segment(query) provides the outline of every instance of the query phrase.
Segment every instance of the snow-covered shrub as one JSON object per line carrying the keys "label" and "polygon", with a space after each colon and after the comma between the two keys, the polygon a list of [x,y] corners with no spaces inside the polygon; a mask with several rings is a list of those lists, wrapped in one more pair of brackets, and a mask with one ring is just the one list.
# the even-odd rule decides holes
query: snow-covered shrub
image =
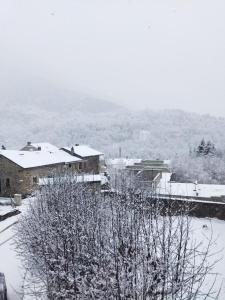
{"label": "snow-covered shrub", "polygon": [[213,266],[208,259],[209,251],[212,240],[208,241],[207,246],[193,240],[190,220],[185,207],[180,207],[178,212],[171,204],[166,206],[150,196],[135,185],[131,185],[131,179],[117,178],[118,186],[113,193],[106,195],[101,195],[93,190],[76,183],[71,176],[58,177],[50,183],[43,187],[29,211],[18,224],[16,242],[19,254],[23,257],[27,270],[43,282],[48,299],[78,299],[82,300],[93,299],[141,299],[145,300],[172,299],[186,300],[199,299],[199,295],[210,295],[212,284],[206,287],[207,281]]}

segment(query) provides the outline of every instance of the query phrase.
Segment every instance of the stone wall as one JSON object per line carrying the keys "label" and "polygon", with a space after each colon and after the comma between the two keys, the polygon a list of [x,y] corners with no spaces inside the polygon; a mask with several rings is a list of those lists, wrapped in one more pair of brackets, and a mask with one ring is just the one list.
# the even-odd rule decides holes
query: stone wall
{"label": "stone wall", "polygon": [[63,150],[64,151],[70,154],[83,160],[79,165],[79,169],[80,173],[98,174],[100,173],[100,157],[99,155],[83,157],[84,156],[80,156],[75,153],[72,153],[71,150],[65,149],[67,148],[62,148]]}
{"label": "stone wall", "polygon": [[[14,195],[19,189],[20,191],[21,183],[21,173],[23,169],[19,166],[2,156],[0,156],[0,196],[5,196],[10,197]],[[9,180],[9,184],[7,184],[7,180]]]}
{"label": "stone wall", "polygon": [[[24,195],[24,196],[30,194],[37,188],[38,184],[39,178],[48,177],[56,174],[61,174],[66,171],[74,173],[79,173],[79,162],[74,163],[51,165],[38,167],[34,168],[24,169],[20,167],[13,162],[2,156],[0,156],[0,179],[1,185],[0,192],[0,196],[11,197],[16,193]],[[9,180],[10,186],[7,186],[7,180]]]}
{"label": "stone wall", "polygon": [[21,176],[22,180],[21,189],[19,192],[23,195],[31,194],[38,186],[39,177],[40,178],[44,178],[49,177],[67,172],[77,173],[78,171],[78,162],[64,165],[66,164],[61,164],[44,166],[35,168],[25,169],[21,172]]}
{"label": "stone wall", "polygon": [[[182,209],[184,207],[188,208],[188,214],[191,216],[199,218],[217,218],[221,220],[225,220],[225,203],[221,203],[215,202],[216,203],[208,202],[201,202],[193,201],[177,200],[173,200],[166,198],[165,199],[155,200],[156,203],[158,201],[164,204],[164,208],[165,208],[164,212],[166,213],[168,212],[168,208],[170,208],[173,213],[178,214]],[[151,201],[154,202],[153,198]],[[163,214],[163,209],[162,212]]]}

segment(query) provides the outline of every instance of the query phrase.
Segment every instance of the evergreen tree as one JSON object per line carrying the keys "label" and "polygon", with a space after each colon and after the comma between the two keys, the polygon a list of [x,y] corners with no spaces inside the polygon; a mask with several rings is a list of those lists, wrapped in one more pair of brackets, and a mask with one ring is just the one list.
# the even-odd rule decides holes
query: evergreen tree
{"label": "evergreen tree", "polygon": [[215,156],[216,152],[216,150],[215,146],[212,142],[208,141],[206,147],[206,155]]}
{"label": "evergreen tree", "polygon": [[204,139],[204,137],[197,148],[196,153],[196,154],[200,156],[205,155],[206,151],[206,144]]}
{"label": "evergreen tree", "polygon": [[195,151],[198,157],[199,156],[215,156],[216,154],[216,150],[215,146],[210,140],[206,143],[204,139],[205,138],[203,138],[200,143],[196,150]]}

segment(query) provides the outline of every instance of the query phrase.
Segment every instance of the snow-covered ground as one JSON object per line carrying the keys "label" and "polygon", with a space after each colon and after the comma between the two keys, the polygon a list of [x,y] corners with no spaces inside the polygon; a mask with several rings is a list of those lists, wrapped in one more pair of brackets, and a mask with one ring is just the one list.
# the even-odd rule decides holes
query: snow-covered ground
{"label": "snow-covered ground", "polygon": [[[23,204],[20,208],[22,214],[10,218],[4,221],[0,222],[0,272],[5,273],[7,283],[8,293],[8,300],[16,300],[21,299],[22,294],[23,290],[22,288],[24,275],[25,272],[21,264],[20,259],[16,256],[15,246],[13,243],[13,238],[17,238],[14,235],[13,228],[15,224],[19,220],[21,216],[26,210],[30,199],[26,199]],[[217,254],[217,258],[224,256],[220,262],[216,265],[215,272],[221,273],[221,276],[216,283],[218,287],[222,279],[225,281],[225,233],[225,221],[221,221],[216,219],[203,219],[193,218],[192,221],[194,237],[199,241],[207,237],[209,238],[211,234],[211,229],[213,232],[213,236],[216,240],[215,246],[213,252],[221,250],[221,252]],[[220,300],[225,300],[225,284],[221,290]],[[25,300],[31,299],[28,295]]]}
{"label": "snow-covered ground", "polygon": [[0,206],[0,216],[2,216],[12,211],[13,210],[12,207],[7,205],[8,206]]}
{"label": "snow-covered ground", "polygon": [[218,291],[222,282],[222,287],[220,295],[219,300],[225,300],[225,233],[224,235],[225,229],[225,222],[217,219],[204,218],[192,218],[193,237],[198,242],[203,241],[207,241],[207,239],[210,239],[212,233],[213,244],[211,251],[213,255],[210,262],[215,262],[213,261],[219,260],[215,267],[213,271],[219,274],[215,284],[215,287]]}
{"label": "snow-covered ground", "polygon": [[12,228],[15,225],[11,225],[17,221],[18,215],[0,223],[0,232],[1,230],[0,237],[0,272],[4,273],[6,278],[8,293],[8,299],[11,300],[21,299],[18,293],[22,292],[21,288],[24,271],[21,265],[20,261],[16,256],[15,247],[14,249],[13,240],[14,234]]}
{"label": "snow-covered ground", "polygon": [[[15,300],[22,299],[22,294],[23,290],[22,289],[24,273],[25,273],[20,260],[17,256],[15,249],[15,245],[13,243],[13,239],[16,238],[14,233],[13,228],[20,218],[22,214],[20,214],[9,218],[1,222],[0,223],[0,272],[3,272],[5,274],[7,286],[8,294],[8,300]],[[29,201],[28,199],[23,201],[23,205],[17,208],[22,212],[26,211]],[[7,211],[11,210],[11,206],[0,206],[1,211]]]}
{"label": "snow-covered ground", "polygon": [[12,202],[11,198],[7,198],[1,197],[0,200],[0,209],[5,206],[8,205],[10,205]]}
{"label": "snow-covered ground", "polygon": [[160,183],[158,187],[157,193],[161,194],[172,195],[180,196],[199,197],[209,198],[212,197],[218,197],[225,196],[225,185],[204,184],[190,183],[184,183],[170,182],[171,173],[163,173],[162,176]]}

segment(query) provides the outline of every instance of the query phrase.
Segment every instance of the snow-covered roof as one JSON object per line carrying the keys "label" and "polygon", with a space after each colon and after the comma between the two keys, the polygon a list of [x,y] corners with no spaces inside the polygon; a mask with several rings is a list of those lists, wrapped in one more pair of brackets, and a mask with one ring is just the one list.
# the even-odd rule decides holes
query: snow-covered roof
{"label": "snow-covered roof", "polygon": [[43,143],[31,143],[31,146],[34,146],[36,148],[40,147],[41,149],[41,151],[54,151],[59,150],[59,148],[51,144],[46,142],[41,142]]}
{"label": "snow-covered roof", "polygon": [[188,183],[184,183],[170,182],[170,177],[171,173],[163,173],[161,178],[160,183],[158,186],[157,192],[160,194],[175,196],[184,196],[197,198],[200,197],[206,198],[217,197],[225,196],[225,185],[204,184]]}
{"label": "snow-covered roof", "polygon": [[124,169],[128,166],[132,166],[136,163],[139,163],[143,160],[141,159],[125,158],[116,158],[112,159],[107,159],[106,162],[107,165],[112,167],[116,169]]}
{"label": "snow-covered roof", "polygon": [[58,149],[54,151],[28,151],[8,150],[4,150],[0,151],[0,155],[1,155],[12,161],[23,168],[31,168],[43,166],[48,165],[64,163],[72,163],[78,161],[80,161],[80,159],[65,152],[66,151],[58,150]]}
{"label": "snow-covered roof", "polygon": [[[86,174],[82,175],[77,175],[74,177],[75,181],[79,183],[96,182],[101,182],[102,180],[101,175],[99,174]],[[51,184],[55,182],[53,181],[58,179],[56,178],[39,178],[39,185],[45,185],[49,183]],[[65,177],[65,180],[67,180],[67,177]]]}
{"label": "snow-covered roof", "polygon": [[132,167],[132,169],[133,169],[136,167],[136,169],[144,168],[142,169],[149,169],[153,170],[155,166],[156,171],[157,170],[162,169],[169,168],[170,162],[170,160],[147,160],[131,158],[115,158],[111,159],[107,159],[105,164],[115,169],[123,169]]}
{"label": "snow-covered roof", "polygon": [[97,174],[83,174],[85,175],[80,175],[76,176],[77,183],[78,182],[101,182],[101,175]]}
{"label": "snow-covered roof", "polygon": [[92,148],[87,145],[73,145],[70,147],[63,147],[62,150],[65,150],[71,152],[72,155],[71,149],[73,146],[74,152],[74,154],[79,156],[83,158],[93,156],[99,156],[104,154]]}

